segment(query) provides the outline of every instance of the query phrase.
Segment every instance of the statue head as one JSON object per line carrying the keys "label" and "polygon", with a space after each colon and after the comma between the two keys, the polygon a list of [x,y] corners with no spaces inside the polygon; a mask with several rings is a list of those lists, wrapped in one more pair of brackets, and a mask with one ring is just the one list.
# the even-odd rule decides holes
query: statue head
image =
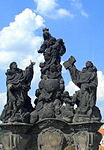
{"label": "statue head", "polygon": [[48,28],[44,28],[43,31],[43,36],[44,40],[46,40],[50,38],[51,36],[50,32],[49,34],[49,29]]}
{"label": "statue head", "polygon": [[69,96],[69,92],[68,91],[64,91],[63,95],[64,95],[65,98],[68,98]]}
{"label": "statue head", "polygon": [[61,101],[59,99],[55,99],[54,104],[53,102],[54,107],[61,106]]}
{"label": "statue head", "polygon": [[49,32],[49,28],[45,28],[44,27],[43,32]]}
{"label": "statue head", "polygon": [[61,39],[57,39],[57,43],[61,44],[62,46],[64,44],[63,39],[59,38]]}
{"label": "statue head", "polygon": [[38,96],[41,94],[39,89],[36,89],[35,94],[36,97],[40,97]]}
{"label": "statue head", "polygon": [[47,75],[43,75],[43,80],[47,80],[48,78],[48,76]]}
{"label": "statue head", "polygon": [[42,68],[44,68],[45,64],[44,63],[40,63],[39,67]]}
{"label": "statue head", "polygon": [[9,69],[17,69],[17,63],[16,62],[12,62],[9,67],[11,68]]}
{"label": "statue head", "polygon": [[93,63],[91,61],[87,61],[86,64],[86,68],[88,68],[93,67]]}

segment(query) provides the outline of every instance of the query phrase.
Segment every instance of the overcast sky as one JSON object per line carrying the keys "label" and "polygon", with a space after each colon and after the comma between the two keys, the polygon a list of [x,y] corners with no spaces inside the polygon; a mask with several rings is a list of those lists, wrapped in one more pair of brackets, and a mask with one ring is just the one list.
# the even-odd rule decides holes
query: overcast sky
{"label": "overcast sky", "polygon": [[[97,96],[97,105],[100,109],[102,113],[104,119],[104,40],[104,0],[1,0],[0,3],[0,112],[2,111],[3,107],[6,102],[6,85],[5,87],[6,78],[5,73],[11,61],[16,61],[19,67],[23,69],[30,64],[30,59],[36,62],[36,64],[34,67],[34,78],[32,82],[32,88],[29,93],[33,102],[34,96],[35,91],[38,86],[39,79],[40,73],[39,64],[43,59],[42,55],[37,53],[37,49],[38,50],[43,40],[42,35],[42,28],[46,27],[50,28],[51,35],[57,38],[63,38],[66,46],[67,50],[66,54],[62,58],[62,62],[68,59],[72,54],[77,60],[76,64],[79,70],[80,70],[85,66],[85,62],[88,60],[92,61],[98,70],[98,78],[99,82]],[[66,88],[69,92],[71,96],[77,88],[71,81],[69,73],[63,67],[63,75],[65,82]]]}

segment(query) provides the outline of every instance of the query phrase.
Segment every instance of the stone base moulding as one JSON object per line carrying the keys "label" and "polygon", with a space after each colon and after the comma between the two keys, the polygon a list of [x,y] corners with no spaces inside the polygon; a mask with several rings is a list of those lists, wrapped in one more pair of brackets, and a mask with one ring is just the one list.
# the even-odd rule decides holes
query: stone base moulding
{"label": "stone base moulding", "polygon": [[84,123],[86,122],[80,123],[68,123],[64,121],[57,119],[46,119],[42,120],[33,125],[31,124],[12,123],[8,124],[2,124],[0,125],[1,129],[5,131],[5,133],[1,136],[1,140],[5,150],[51,150],[98,150],[99,148],[100,143],[101,139],[101,134],[97,132],[100,128],[102,124],[103,123],[97,122],[92,122]]}

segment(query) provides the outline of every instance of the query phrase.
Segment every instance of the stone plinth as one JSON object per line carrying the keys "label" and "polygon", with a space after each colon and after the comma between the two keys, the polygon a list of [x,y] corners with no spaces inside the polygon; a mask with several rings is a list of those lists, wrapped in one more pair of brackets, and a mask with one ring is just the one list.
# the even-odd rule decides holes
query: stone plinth
{"label": "stone plinth", "polygon": [[[38,136],[38,150],[48,150],[50,143],[51,145],[51,149],[49,150],[98,150],[98,148],[101,138],[101,134],[100,134],[97,132],[100,127],[101,127],[102,123],[96,122],[90,122],[72,123],[68,124],[68,123],[61,120],[53,119],[46,119],[37,123],[40,130],[40,132]],[[57,141],[57,145],[56,147],[55,141]],[[53,147],[52,145],[53,142]],[[61,136],[61,140],[60,138]],[[61,144],[61,148],[60,146]]]}
{"label": "stone plinth", "polygon": [[6,133],[5,134],[1,136],[2,142],[3,145],[5,150],[51,150],[98,150],[98,148],[101,138],[101,134],[97,132],[101,126],[103,124],[99,122],[92,122],[72,123],[68,123],[64,121],[56,119],[45,119],[43,120],[42,120],[33,125],[31,124],[22,124],[18,123],[8,124],[1,124],[0,126],[2,130],[6,131]]}
{"label": "stone plinth", "polygon": [[8,123],[6,124],[2,124],[1,123],[0,128],[4,131],[6,132],[0,137],[1,139],[1,141],[5,150],[34,150],[35,144],[35,137],[34,133],[33,135],[31,131],[33,126],[31,124],[19,123]]}

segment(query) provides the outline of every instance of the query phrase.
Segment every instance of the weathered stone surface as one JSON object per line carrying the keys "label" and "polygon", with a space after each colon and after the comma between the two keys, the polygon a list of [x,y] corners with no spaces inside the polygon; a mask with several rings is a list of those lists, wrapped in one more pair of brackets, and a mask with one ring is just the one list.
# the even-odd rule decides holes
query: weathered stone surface
{"label": "weathered stone surface", "polygon": [[1,114],[0,119],[3,123],[14,122],[22,122],[29,123],[30,121],[30,114],[33,110],[33,108],[31,104],[31,99],[28,95],[28,92],[30,88],[32,77],[33,79],[33,66],[35,63],[33,62],[24,70],[19,69],[17,66],[16,62],[12,62],[10,65],[10,69],[8,69],[6,73],[7,79],[6,78],[7,94],[7,103],[4,107],[4,109]]}
{"label": "weathered stone surface", "polygon": [[43,149],[48,150],[62,150],[64,145],[64,136],[63,132],[62,132],[59,130],[52,127],[45,129],[38,135],[38,150],[45,150]]}
{"label": "weathered stone surface", "polygon": [[91,61],[87,61],[85,67],[81,70],[83,71],[79,71],[76,67],[74,63],[76,62],[76,59],[72,56],[67,60],[69,61],[64,62],[64,67],[69,70],[73,83],[80,88],[80,90],[75,92],[75,94],[73,96],[72,101],[77,104],[77,109],[75,110],[75,114],[73,120],[73,122],[82,122],[95,121],[99,121],[101,120],[101,116],[100,111],[95,105],[96,105],[96,94],[98,83],[97,73],[97,69],[93,64]]}
{"label": "weathered stone surface", "polygon": [[1,137],[2,141],[3,146],[4,144],[4,149],[7,150],[18,150],[16,149],[21,150],[22,150],[26,149],[29,141],[31,137],[31,135],[29,138],[29,135],[19,134],[12,134],[11,132],[6,134],[5,134]]}
{"label": "weathered stone surface", "polygon": [[2,138],[2,142],[5,148],[5,150],[44,150],[68,150],[72,149],[73,150],[98,150],[98,146],[101,140],[101,135],[97,132],[100,127],[102,124],[103,123],[94,122],[72,123],[68,123],[59,119],[48,119],[48,118],[37,122],[37,123],[33,125],[31,124],[21,124],[17,123],[7,124],[2,124],[0,125],[1,129],[6,131],[6,133],[0,138]]}
{"label": "weathered stone surface", "polygon": [[36,135],[31,132],[33,126],[29,124],[17,123],[10,123],[6,124],[2,124],[1,123],[0,128],[4,131],[6,132],[1,136],[0,135],[1,141],[5,150],[34,150],[34,149],[36,146],[36,137],[35,137]]}
{"label": "weathered stone surface", "polygon": [[[49,138],[49,134],[53,140],[55,139],[54,135],[55,136],[57,137],[59,134],[60,133],[60,138],[65,139],[62,141],[64,141],[62,145],[61,150],[67,149],[83,150],[98,150],[98,146],[100,142],[101,138],[101,135],[97,132],[100,127],[102,124],[103,123],[93,122],[73,123],[68,123],[64,121],[56,119],[47,119],[37,122],[38,127],[39,131],[39,139],[38,139],[40,142],[41,143],[40,137],[44,138],[42,139]],[[45,143],[45,141],[49,141],[45,139],[42,150],[44,150],[44,146],[48,147],[46,146],[50,143]],[[52,148],[52,150],[57,150],[53,148]],[[60,131],[62,132],[58,132],[59,131]],[[58,142],[57,145],[58,147]],[[52,131],[52,135],[51,133]],[[57,136],[55,135],[57,134]]]}
{"label": "weathered stone surface", "polygon": [[[44,39],[43,43],[38,51],[38,53],[42,53],[44,57],[44,63],[40,63],[41,73],[41,80],[39,83],[39,89],[37,89],[35,94],[37,98],[35,100],[35,110],[31,114],[30,122],[33,123],[38,122],[36,121],[41,120],[47,118],[60,118],[69,122],[73,122],[72,121],[74,114],[74,103],[72,102],[72,98],[70,97],[68,92],[64,91],[65,90],[64,81],[62,75],[62,69],[61,60],[61,56],[63,56],[66,51],[66,49],[64,43],[62,39],[57,39],[50,34],[49,29],[45,28],[44,30],[43,28],[43,39]],[[65,106],[63,106],[63,103],[65,103]]]}
{"label": "weathered stone surface", "polygon": [[[2,137],[2,142],[5,150],[98,150],[98,146],[101,139],[101,135],[97,132],[100,127],[103,124],[100,122],[101,118],[100,110],[96,106],[96,94],[98,82],[97,75],[97,70],[91,61],[87,61],[86,66],[80,72],[75,65],[76,60],[72,55],[64,64],[65,68],[69,70],[73,83],[78,86],[80,90],[75,92],[74,96],[70,96],[69,92],[65,90],[64,80],[62,74],[61,56],[63,56],[66,51],[64,43],[62,39],[57,39],[50,34],[49,29],[45,28],[43,31],[43,43],[37,53],[42,53],[44,58],[44,62],[40,63],[41,73],[41,79],[38,88],[35,93],[36,98],[34,102],[36,106],[33,108],[31,104],[31,100],[28,94],[30,87],[31,81],[33,77],[33,68],[34,62],[31,63],[24,71],[18,68],[16,62],[12,62],[10,65],[10,69],[7,70],[7,103],[5,106],[0,118],[4,123],[0,125],[2,130],[6,131]],[[74,109],[74,104],[78,105],[76,109]],[[32,124],[26,124],[30,122]]]}
{"label": "weathered stone surface", "polygon": [[64,150],[76,150],[75,147],[71,146],[67,146]]}

